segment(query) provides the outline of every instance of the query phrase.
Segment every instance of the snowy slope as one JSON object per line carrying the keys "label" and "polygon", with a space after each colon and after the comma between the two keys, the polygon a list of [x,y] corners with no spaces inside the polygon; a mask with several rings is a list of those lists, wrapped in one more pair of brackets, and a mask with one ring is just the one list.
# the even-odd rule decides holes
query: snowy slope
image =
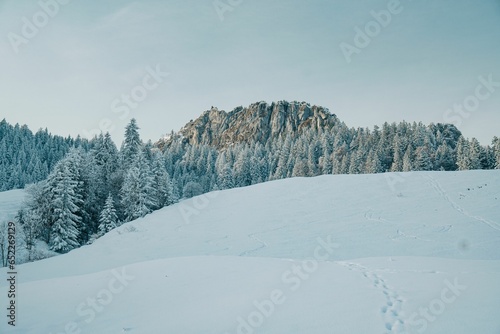
{"label": "snowy slope", "polygon": [[0,221],[8,221],[13,219],[17,213],[25,197],[25,193],[24,189],[18,189],[16,190],[12,190],[8,191],[0,192]]}
{"label": "snowy slope", "polygon": [[[290,179],[213,193],[187,200],[115,229],[90,246],[83,247],[68,254],[18,267],[18,325],[14,328],[0,323],[0,333],[362,333],[500,333],[500,284],[500,171],[471,171],[467,172],[422,172],[405,174],[345,175]],[[0,295],[6,296],[6,279],[0,280]]]}

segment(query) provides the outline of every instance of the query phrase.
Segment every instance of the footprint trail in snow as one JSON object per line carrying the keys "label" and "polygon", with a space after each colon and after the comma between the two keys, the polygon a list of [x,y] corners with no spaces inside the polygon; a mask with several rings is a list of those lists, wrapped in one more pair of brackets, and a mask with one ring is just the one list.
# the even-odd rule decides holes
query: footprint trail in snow
{"label": "footprint trail in snow", "polygon": [[385,304],[381,306],[380,310],[381,316],[384,322],[384,333],[406,333],[404,317],[402,310],[402,306],[404,299],[394,289],[389,286],[382,276],[363,266],[355,263],[347,262],[338,262],[339,264],[344,266],[350,270],[360,272],[367,279],[371,281],[373,287],[381,291],[386,300]]}

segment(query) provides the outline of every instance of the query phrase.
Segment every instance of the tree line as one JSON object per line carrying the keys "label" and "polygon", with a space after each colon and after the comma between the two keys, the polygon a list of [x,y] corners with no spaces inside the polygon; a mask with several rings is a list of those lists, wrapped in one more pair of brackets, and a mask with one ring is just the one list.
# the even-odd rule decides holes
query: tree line
{"label": "tree line", "polygon": [[37,244],[44,243],[52,252],[64,253],[94,240],[123,223],[142,217],[158,209],[206,192],[244,186],[291,177],[310,177],[325,174],[350,174],[440,170],[445,171],[500,168],[500,140],[495,137],[491,146],[483,146],[475,139],[465,139],[454,125],[413,123],[385,124],[372,130],[361,128],[349,128],[341,121],[329,129],[307,129],[297,133],[285,133],[264,143],[256,141],[235,144],[220,150],[207,145],[190,145],[181,135],[172,133],[168,144],[160,149],[150,142],[144,143],[140,137],[137,122],[133,118],[126,127],[124,141],[119,151],[108,133],[99,135],[84,144],[71,146],[66,155],[56,163],[46,178],[27,187],[27,199],[16,218],[21,230],[28,261],[47,256],[38,252]]}

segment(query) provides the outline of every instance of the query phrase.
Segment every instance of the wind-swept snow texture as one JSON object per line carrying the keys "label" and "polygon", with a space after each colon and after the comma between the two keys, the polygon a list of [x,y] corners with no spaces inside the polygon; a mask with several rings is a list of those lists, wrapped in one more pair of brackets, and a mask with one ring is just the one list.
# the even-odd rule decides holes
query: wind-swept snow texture
{"label": "wind-swept snow texture", "polygon": [[[207,194],[187,200],[116,228],[92,244],[60,256],[17,267],[17,318],[15,327],[9,326],[4,318],[0,325],[0,333],[201,333],[205,334],[262,333],[500,333],[500,171],[428,172],[364,175],[342,175],[289,179]],[[3,278],[0,283],[1,308],[6,311],[7,281]],[[8,277],[5,268],[0,271],[0,277]]]}

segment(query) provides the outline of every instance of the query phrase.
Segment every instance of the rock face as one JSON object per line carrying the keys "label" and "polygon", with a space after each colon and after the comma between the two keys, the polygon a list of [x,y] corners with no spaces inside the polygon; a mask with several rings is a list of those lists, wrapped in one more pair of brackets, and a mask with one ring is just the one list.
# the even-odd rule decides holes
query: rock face
{"label": "rock face", "polygon": [[[308,128],[330,128],[338,121],[336,116],[332,114],[325,108],[318,106],[313,106],[304,102],[292,102],[280,101],[275,103],[268,104],[264,102],[255,103],[246,108],[238,107],[229,113],[215,108],[206,111],[197,119],[189,122],[178,132],[186,141],[193,145],[202,144],[223,148],[234,143],[258,141],[264,144],[269,139],[276,138],[287,133],[296,133]],[[168,145],[169,139],[164,139],[158,146]]]}

